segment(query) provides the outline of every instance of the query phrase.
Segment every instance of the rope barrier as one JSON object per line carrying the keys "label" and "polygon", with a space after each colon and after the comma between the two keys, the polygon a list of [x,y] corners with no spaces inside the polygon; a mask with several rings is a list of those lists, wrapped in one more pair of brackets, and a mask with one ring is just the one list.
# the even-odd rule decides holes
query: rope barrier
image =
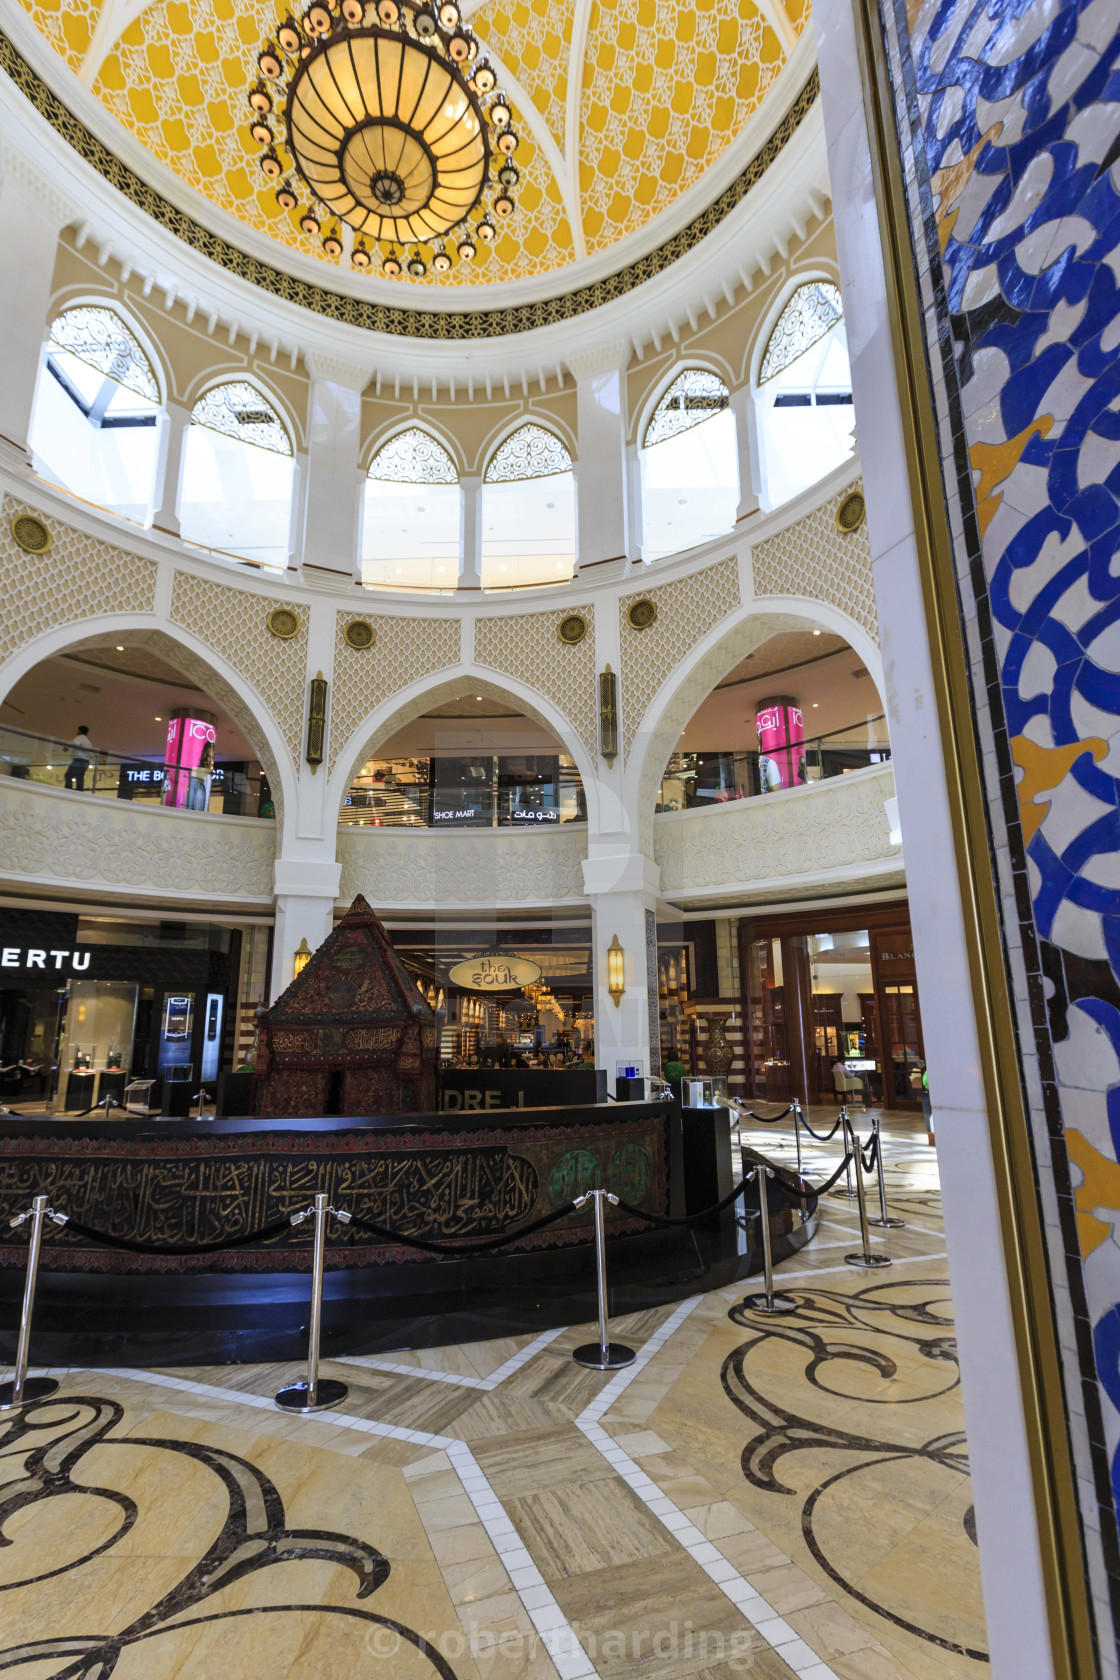
{"label": "rope barrier", "polygon": [[830,1142],[843,1122],[843,1115],[838,1116],[830,1131],[824,1134],[818,1134],[811,1127],[802,1113],[800,1124],[809,1135],[817,1141],[823,1143]]}
{"label": "rope barrier", "polygon": [[193,1245],[173,1245],[144,1243],[98,1230],[71,1218],[66,1228],[91,1241],[102,1243],[129,1252],[170,1256],[214,1253],[245,1246],[277,1236],[290,1227],[290,1219],[285,1217],[241,1236],[213,1242]]}
{"label": "rope barrier", "polygon": [[741,1109],[737,1111],[740,1119],[750,1119],[765,1124],[775,1124],[787,1117],[793,1110],[794,1105],[792,1103],[777,1114],[769,1117],[760,1115],[751,1110]]}
{"label": "rope barrier", "polygon": [[351,1214],[351,1222],[354,1227],[402,1246],[418,1248],[426,1252],[462,1257],[489,1252],[525,1237],[566,1217],[577,1207],[575,1201],[569,1201],[561,1207],[519,1229],[479,1243],[467,1244],[456,1242],[434,1242],[417,1235],[404,1235],[374,1222],[365,1220],[356,1214]]}
{"label": "rope barrier", "polygon": [[[744,1190],[752,1175],[748,1172],[732,1192],[708,1209],[690,1215],[674,1218],[657,1215],[635,1207],[620,1198],[618,1205],[626,1211],[659,1227],[676,1226],[687,1226],[710,1218],[728,1208]],[[848,1153],[841,1162],[835,1174],[819,1189],[805,1183],[790,1182],[775,1164],[758,1157],[757,1159],[770,1168],[776,1183],[786,1194],[800,1200],[817,1198],[827,1192],[845,1169],[851,1157]]]}

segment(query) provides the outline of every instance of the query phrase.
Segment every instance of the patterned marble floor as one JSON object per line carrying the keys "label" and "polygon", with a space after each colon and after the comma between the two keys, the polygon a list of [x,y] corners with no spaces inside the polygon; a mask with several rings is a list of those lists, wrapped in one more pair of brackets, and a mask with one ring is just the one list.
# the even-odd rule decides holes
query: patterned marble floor
{"label": "patterned marble floor", "polygon": [[[846,1265],[858,1224],[848,1201],[829,1196],[816,1239],[778,1273],[798,1312],[774,1319],[740,1308],[742,1286],[613,1323],[612,1333],[640,1350],[636,1363],[613,1375],[583,1371],[569,1357],[589,1328],[324,1365],[351,1388],[341,1408],[310,1420],[280,1413],[270,1398],[294,1366],[63,1372],[61,1393],[0,1422],[0,1668],[20,1680],[351,1680],[593,1680],[733,1680],[921,1680],[982,1674],[986,1656],[934,1153],[916,1124],[891,1118],[886,1146],[888,1195],[907,1227],[872,1238],[895,1265],[870,1273]],[[815,1180],[839,1158],[836,1145],[815,1146],[806,1166]],[[793,1154],[777,1129],[758,1128],[752,1139],[782,1159]]]}

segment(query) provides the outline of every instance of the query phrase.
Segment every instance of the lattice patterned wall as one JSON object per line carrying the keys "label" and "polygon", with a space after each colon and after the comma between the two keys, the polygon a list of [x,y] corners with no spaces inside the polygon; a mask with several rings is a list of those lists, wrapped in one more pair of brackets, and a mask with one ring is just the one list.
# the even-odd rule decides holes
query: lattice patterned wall
{"label": "lattice patterned wall", "polygon": [[[388,697],[427,675],[460,663],[460,621],[456,618],[411,618],[338,612],[336,620],[334,677],[330,708],[330,738],[327,774],[332,773],[338,756],[360,722]],[[375,629],[374,645],[357,651],[345,641],[344,628],[357,617]]]}
{"label": "lattice patterned wall", "polygon": [[879,637],[870,555],[870,545],[866,521],[852,534],[841,532],[836,523],[837,507],[855,489],[862,490],[862,482],[849,485],[816,510],[778,534],[759,543],[753,550],[754,584],[756,595],[803,595],[829,603],[844,612],[878,643]]}
{"label": "lattice patterned wall", "polygon": [[[619,602],[621,644],[620,709],[624,730],[623,741],[627,758],[653,696],[688,652],[721,620],[740,604],[737,561],[732,558],[676,582],[622,596]],[[658,619],[645,630],[634,630],[627,620],[627,611],[634,601],[648,599],[657,603]]]}
{"label": "lattice patterned wall", "polygon": [[298,635],[286,641],[275,637],[267,627],[268,614],[277,607],[291,608],[292,603],[183,573],[175,572],[170,617],[210,646],[246,678],[277,719],[296,766],[301,762],[304,725],[308,629],[306,608],[295,608],[301,621]]}
{"label": "lattice patterned wall", "polygon": [[[555,704],[571,723],[593,756],[597,751],[597,699],[594,640],[594,607],[584,606],[477,620],[475,635],[475,662],[512,676]],[[573,647],[561,642],[557,633],[560,621],[577,611],[588,623],[587,635]]]}
{"label": "lattice patterned wall", "polygon": [[[4,602],[3,622],[0,626],[0,660],[48,629],[98,614],[151,612],[154,602],[157,565],[45,517],[35,508],[6,496],[0,521],[0,586]],[[52,534],[52,547],[40,556],[26,554],[15,542],[9,527],[12,519],[23,512],[42,520]]]}

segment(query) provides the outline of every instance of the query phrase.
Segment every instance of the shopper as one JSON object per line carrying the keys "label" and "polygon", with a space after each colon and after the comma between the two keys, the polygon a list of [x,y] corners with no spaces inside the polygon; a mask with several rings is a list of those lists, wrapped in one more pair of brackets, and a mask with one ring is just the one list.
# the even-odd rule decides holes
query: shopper
{"label": "shopper", "polygon": [[76,736],[71,743],[72,753],[71,761],[65,772],[64,781],[65,788],[83,792],[86,772],[95,760],[96,754],[91,743],[88,726],[79,726]]}

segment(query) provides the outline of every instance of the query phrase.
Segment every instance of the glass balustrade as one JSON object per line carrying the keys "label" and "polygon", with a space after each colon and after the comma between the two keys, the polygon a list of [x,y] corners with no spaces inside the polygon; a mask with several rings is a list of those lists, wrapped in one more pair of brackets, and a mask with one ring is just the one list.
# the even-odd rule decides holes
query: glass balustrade
{"label": "glass balustrade", "polygon": [[[83,774],[71,768],[75,754],[73,743],[3,725],[0,729],[0,773],[16,779],[87,794],[153,804],[169,804],[163,763],[95,749]],[[270,817],[273,813],[267,782],[256,766],[243,763],[218,763],[209,774],[209,786],[203,781],[194,798],[206,801],[192,804],[193,813]]]}
{"label": "glass balustrade", "polygon": [[682,752],[672,754],[662,780],[656,811],[661,812],[701,809],[832,778],[891,760],[891,751],[882,714],[859,724],[792,743],[778,753],[730,751]]}
{"label": "glass balustrade", "polygon": [[339,815],[340,823],[353,826],[398,826],[446,829],[506,827],[541,830],[586,820],[586,804],[581,779],[572,759],[566,754],[530,754],[510,755],[466,754],[368,761],[351,784]]}

